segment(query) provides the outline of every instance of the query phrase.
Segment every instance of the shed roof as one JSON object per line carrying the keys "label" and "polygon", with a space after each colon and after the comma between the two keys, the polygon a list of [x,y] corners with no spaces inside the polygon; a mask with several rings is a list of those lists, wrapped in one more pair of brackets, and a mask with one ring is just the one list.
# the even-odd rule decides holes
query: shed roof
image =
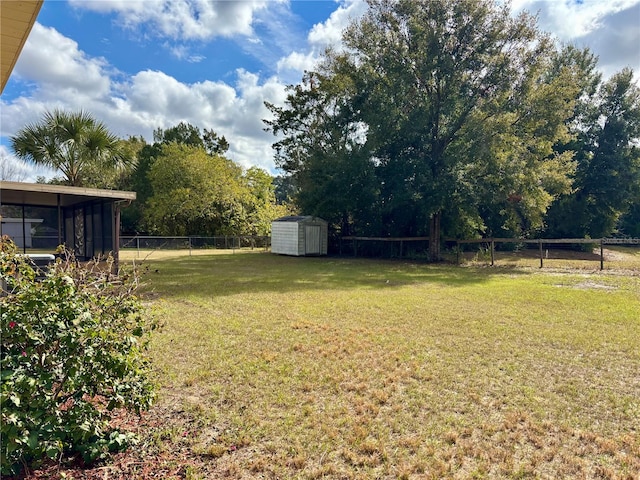
{"label": "shed roof", "polygon": [[0,181],[0,204],[11,204],[35,206],[71,206],[97,199],[110,199],[114,201],[131,201],[136,199],[136,193],[127,191],[110,190],[45,184],[39,184],[18,182]]}
{"label": "shed roof", "polygon": [[320,218],[308,215],[304,216],[301,215],[297,216],[284,216],[274,220],[274,222],[284,222],[299,223],[307,221],[317,221],[324,222],[326,221]]}

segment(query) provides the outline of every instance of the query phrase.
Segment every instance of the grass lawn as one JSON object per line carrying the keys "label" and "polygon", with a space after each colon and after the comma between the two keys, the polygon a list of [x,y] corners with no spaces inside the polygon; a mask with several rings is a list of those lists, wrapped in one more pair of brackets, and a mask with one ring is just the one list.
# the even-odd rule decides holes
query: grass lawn
{"label": "grass lawn", "polygon": [[357,259],[291,258],[256,252],[148,259],[147,288],[153,311],[166,322],[154,341],[153,354],[161,386],[158,409],[162,409],[165,422],[150,431],[156,440],[147,448],[188,451],[192,463],[184,475],[194,478],[502,478],[632,478],[640,472],[640,276],[505,268],[467,268]]}
{"label": "grass lawn", "polygon": [[140,461],[117,459],[99,471],[107,478],[319,478],[630,478],[640,476],[640,273],[605,271],[565,271],[507,267],[460,267],[392,261],[334,258],[290,258],[257,251],[186,256],[152,255],[146,259],[145,294],[152,311],[164,321],[164,329],[155,337],[152,353],[160,386],[158,403],[140,422],[142,441],[135,451]]}

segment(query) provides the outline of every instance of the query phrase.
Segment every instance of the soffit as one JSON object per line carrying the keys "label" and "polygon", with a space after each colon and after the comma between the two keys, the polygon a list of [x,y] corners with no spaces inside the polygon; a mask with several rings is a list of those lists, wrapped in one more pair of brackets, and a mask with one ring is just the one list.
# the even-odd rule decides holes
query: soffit
{"label": "soffit", "polygon": [[75,187],[56,185],[0,181],[0,204],[5,205],[10,204],[15,205],[38,206],[70,206],[96,200],[133,201],[137,197],[135,192]]}
{"label": "soffit", "polygon": [[3,91],[25,43],[42,5],[43,0],[34,0],[16,1],[10,0],[8,1],[0,1],[0,52],[1,82],[0,93]]}

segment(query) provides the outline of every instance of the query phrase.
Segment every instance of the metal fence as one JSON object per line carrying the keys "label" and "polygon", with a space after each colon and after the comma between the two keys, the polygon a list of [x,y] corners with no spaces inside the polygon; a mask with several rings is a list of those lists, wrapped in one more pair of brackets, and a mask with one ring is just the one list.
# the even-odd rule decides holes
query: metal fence
{"label": "metal fence", "polygon": [[[453,245],[456,256],[456,263],[460,263],[464,259],[468,259],[467,252],[475,250],[484,253],[484,261],[492,266],[497,262],[496,252],[514,252],[518,251],[531,253],[530,257],[538,259],[540,268],[550,261],[564,259],[573,259],[599,262],[600,270],[604,270],[605,256],[605,247],[613,245],[620,246],[626,246],[640,248],[640,238],[608,238],[594,239],[576,238],[548,239],[482,238],[483,239],[449,240],[449,244]],[[583,255],[569,255],[578,251]]]}
{"label": "metal fence", "polygon": [[[582,260],[592,263],[599,262],[602,270],[606,259],[605,247],[616,245],[640,249],[640,238],[610,238],[594,239],[576,238],[554,239],[483,238],[479,239],[445,239],[442,244],[445,259],[458,264],[470,261],[494,265],[512,254],[531,259],[541,267],[557,260]],[[340,238],[339,254],[376,258],[393,258],[424,259],[428,258],[429,237],[360,237],[350,236]]]}
{"label": "metal fence", "polygon": [[120,249],[155,250],[182,250],[205,249],[262,249],[267,250],[270,246],[270,236],[215,236],[211,237],[199,236],[120,236]]}

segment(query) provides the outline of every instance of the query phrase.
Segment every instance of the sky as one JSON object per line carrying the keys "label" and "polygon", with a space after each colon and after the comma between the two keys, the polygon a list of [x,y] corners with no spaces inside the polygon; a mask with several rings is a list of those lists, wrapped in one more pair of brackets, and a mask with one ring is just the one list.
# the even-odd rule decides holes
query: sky
{"label": "sky", "polygon": [[[273,162],[273,135],[264,131],[263,119],[271,117],[263,102],[284,105],[287,85],[299,83],[305,70],[311,69],[326,46],[339,45],[343,28],[366,11],[365,0],[241,0],[233,1],[181,0],[46,0],[0,99],[0,176],[8,180],[33,181],[40,175],[50,178],[53,172],[21,163],[11,152],[9,138],[26,125],[40,121],[43,113],[57,108],[72,111],[87,110],[119,137],[142,136],[151,144],[154,129],[172,127],[183,121],[225,136],[231,145],[227,156],[244,167],[258,166],[274,174],[278,173]],[[590,48],[599,58],[599,66],[605,78],[625,67],[632,67],[637,81],[640,77],[640,0],[511,0],[513,14],[526,10],[537,15],[541,30],[549,32],[560,42]]]}

